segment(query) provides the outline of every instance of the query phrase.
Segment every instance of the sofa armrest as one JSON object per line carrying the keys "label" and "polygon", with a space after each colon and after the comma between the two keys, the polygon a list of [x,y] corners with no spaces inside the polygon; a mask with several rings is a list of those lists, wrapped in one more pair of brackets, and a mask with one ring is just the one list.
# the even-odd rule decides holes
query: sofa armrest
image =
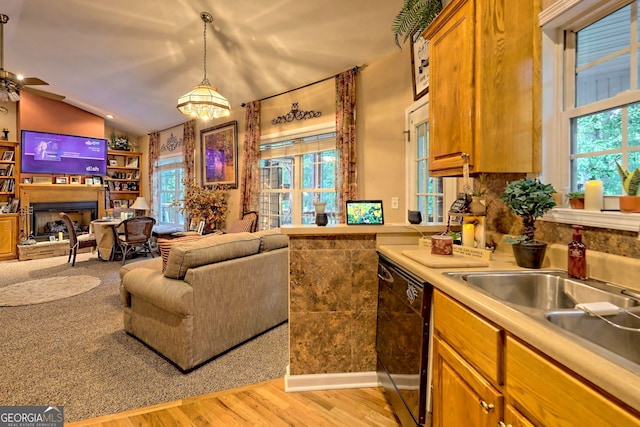
{"label": "sofa armrest", "polygon": [[145,268],[136,268],[127,273],[122,280],[122,294],[123,302],[131,304],[131,294],[136,298],[140,298],[162,309],[175,314],[183,316],[193,315],[193,290],[190,285],[181,280],[172,279],[165,277],[161,271]]}

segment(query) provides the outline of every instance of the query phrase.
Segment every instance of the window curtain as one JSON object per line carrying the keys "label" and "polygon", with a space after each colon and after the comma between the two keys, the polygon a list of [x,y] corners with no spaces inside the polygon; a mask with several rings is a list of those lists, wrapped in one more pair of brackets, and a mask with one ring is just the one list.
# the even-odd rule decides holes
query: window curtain
{"label": "window curtain", "polygon": [[244,147],[243,160],[243,172],[241,175],[241,199],[239,217],[241,218],[244,212],[254,211],[258,211],[259,172],[260,150],[260,100],[247,103],[246,110],[246,123]]}
{"label": "window curtain", "polygon": [[337,170],[337,191],[339,195],[340,211],[340,223],[346,223],[345,201],[357,198],[356,140],[356,86],[355,79],[357,72],[357,67],[336,76],[336,146],[339,162]]}
{"label": "window curtain", "polygon": [[156,132],[149,134],[148,159],[149,181],[149,199],[148,203],[151,208],[150,215],[155,218],[154,199],[156,187],[155,179],[157,176],[157,167],[160,149],[160,132]]}
{"label": "window curtain", "polygon": [[186,182],[191,182],[195,181],[195,132],[196,120],[192,120],[184,123],[183,146],[184,178]]}

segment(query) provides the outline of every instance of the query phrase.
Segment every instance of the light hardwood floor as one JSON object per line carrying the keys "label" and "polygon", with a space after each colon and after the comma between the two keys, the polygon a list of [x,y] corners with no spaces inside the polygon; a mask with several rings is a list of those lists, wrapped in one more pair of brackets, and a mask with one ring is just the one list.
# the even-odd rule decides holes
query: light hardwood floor
{"label": "light hardwood floor", "polygon": [[69,427],[124,427],[223,426],[312,426],[316,427],[331,426],[385,426],[396,427],[400,425],[396,420],[391,408],[385,399],[381,388],[373,388],[296,392],[288,393],[284,391],[284,381],[282,378],[257,384],[166,403],[87,420],[66,424]]}

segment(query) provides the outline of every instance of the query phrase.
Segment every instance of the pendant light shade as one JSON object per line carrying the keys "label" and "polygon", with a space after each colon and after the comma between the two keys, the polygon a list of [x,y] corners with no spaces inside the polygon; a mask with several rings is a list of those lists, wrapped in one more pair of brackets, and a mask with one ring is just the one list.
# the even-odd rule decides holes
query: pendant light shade
{"label": "pendant light shade", "polygon": [[204,120],[208,120],[220,117],[228,116],[230,113],[230,104],[228,100],[218,92],[216,88],[210,84],[207,78],[206,69],[206,64],[207,60],[206,55],[206,26],[213,21],[212,15],[206,12],[201,12],[201,18],[204,23],[204,78],[199,85],[194,86],[193,90],[181,96],[178,100],[177,108],[184,114]]}

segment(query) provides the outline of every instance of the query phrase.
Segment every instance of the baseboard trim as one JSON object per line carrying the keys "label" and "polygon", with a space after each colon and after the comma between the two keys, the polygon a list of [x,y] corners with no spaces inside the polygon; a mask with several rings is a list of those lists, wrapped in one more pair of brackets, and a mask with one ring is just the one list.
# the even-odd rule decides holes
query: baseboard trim
{"label": "baseboard trim", "polygon": [[375,371],[367,372],[345,373],[330,373],[316,374],[294,375],[289,375],[289,368],[287,365],[287,373],[284,378],[285,392],[313,391],[322,390],[377,387],[381,386]]}

